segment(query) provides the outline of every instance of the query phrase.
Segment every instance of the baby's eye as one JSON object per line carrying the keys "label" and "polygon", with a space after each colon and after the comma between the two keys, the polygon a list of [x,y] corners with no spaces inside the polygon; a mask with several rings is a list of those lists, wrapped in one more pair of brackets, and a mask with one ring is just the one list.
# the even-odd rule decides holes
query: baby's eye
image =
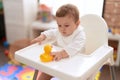
{"label": "baby's eye", "polygon": [[69,27],[69,25],[65,25],[65,27]]}
{"label": "baby's eye", "polygon": [[61,25],[58,25],[58,27],[61,27]]}

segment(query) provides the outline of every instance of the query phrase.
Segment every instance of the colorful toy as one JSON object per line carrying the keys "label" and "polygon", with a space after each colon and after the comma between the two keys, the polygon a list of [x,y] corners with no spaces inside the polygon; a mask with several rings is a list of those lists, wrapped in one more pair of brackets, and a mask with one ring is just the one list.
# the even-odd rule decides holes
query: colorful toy
{"label": "colorful toy", "polygon": [[7,57],[9,54],[9,50],[7,48],[4,52],[4,53]]}
{"label": "colorful toy", "polygon": [[117,58],[117,50],[114,50],[113,58],[115,62]]}
{"label": "colorful toy", "polygon": [[53,56],[50,54],[52,49],[52,46],[49,44],[48,44],[44,46],[44,53],[40,55],[40,60],[43,62],[49,62],[53,60]]}
{"label": "colorful toy", "polygon": [[4,41],[3,44],[4,47],[7,48],[9,47],[9,43],[6,41]]}
{"label": "colorful toy", "polygon": [[48,22],[52,21],[54,17],[53,16],[51,10],[52,12],[51,8],[44,4],[41,4],[37,7],[39,7],[37,17],[38,15],[37,19],[43,22]]}
{"label": "colorful toy", "polygon": [[99,80],[101,73],[102,72],[98,72],[96,75],[95,80]]}

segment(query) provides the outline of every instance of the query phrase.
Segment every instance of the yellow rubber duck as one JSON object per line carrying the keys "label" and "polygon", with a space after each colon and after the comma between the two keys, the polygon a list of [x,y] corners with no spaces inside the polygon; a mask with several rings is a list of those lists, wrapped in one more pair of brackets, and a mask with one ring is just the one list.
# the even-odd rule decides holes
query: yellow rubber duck
{"label": "yellow rubber duck", "polygon": [[40,58],[42,62],[49,62],[53,60],[53,56],[50,54],[52,49],[52,46],[50,44],[46,44],[44,47],[44,53],[40,55]]}

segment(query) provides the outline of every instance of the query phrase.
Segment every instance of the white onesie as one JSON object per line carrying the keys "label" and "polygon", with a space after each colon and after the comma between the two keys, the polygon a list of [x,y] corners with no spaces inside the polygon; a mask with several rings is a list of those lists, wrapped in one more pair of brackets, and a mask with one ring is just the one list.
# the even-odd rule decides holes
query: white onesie
{"label": "white onesie", "polygon": [[79,26],[72,34],[72,35],[66,37],[61,35],[61,34],[58,29],[53,29],[45,31],[40,34],[42,34],[46,35],[47,39],[47,40],[51,40],[55,42],[54,43],[56,44],[56,46],[60,47],[66,51],[70,57],[76,54],[77,53],[84,53],[85,49],[85,42],[86,38],[84,30],[82,26]]}

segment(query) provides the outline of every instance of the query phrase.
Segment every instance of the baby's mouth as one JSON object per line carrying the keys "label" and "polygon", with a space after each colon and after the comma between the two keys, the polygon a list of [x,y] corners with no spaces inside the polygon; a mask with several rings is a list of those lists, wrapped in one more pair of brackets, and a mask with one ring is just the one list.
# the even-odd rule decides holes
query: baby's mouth
{"label": "baby's mouth", "polygon": [[66,32],[61,32],[64,34],[66,34]]}

